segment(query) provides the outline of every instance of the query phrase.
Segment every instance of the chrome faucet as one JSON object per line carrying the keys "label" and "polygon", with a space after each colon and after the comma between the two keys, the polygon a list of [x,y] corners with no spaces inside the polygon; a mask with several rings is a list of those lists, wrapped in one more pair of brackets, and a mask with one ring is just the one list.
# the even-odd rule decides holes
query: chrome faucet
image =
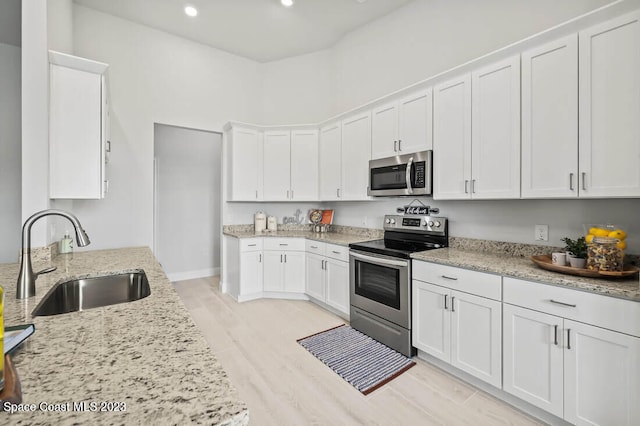
{"label": "chrome faucet", "polygon": [[47,209],[36,213],[29,217],[25,222],[22,228],[22,251],[20,271],[17,282],[17,290],[16,299],[22,299],[27,298],[35,295],[35,282],[38,276],[42,274],[54,271],[57,268],[47,268],[34,274],[32,267],[30,241],[31,235],[31,227],[40,218],[51,215],[58,215],[66,218],[71,222],[75,229],[77,245],[81,247],[90,244],[89,238],[76,217],[72,214],[61,210],[51,209]]}

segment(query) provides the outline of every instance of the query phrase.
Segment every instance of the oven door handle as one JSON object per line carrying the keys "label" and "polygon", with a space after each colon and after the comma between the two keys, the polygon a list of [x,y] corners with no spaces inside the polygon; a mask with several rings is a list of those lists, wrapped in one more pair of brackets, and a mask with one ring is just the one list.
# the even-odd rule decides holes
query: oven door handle
{"label": "oven door handle", "polygon": [[403,267],[408,267],[408,261],[391,260],[384,258],[373,256],[366,255],[358,253],[351,251],[350,255],[357,259],[369,262],[374,263],[385,265]]}
{"label": "oven door handle", "polygon": [[412,184],[411,179],[411,170],[413,163],[413,157],[411,157],[408,162],[406,168],[405,178],[406,180],[406,185],[408,194],[412,194],[413,192]]}

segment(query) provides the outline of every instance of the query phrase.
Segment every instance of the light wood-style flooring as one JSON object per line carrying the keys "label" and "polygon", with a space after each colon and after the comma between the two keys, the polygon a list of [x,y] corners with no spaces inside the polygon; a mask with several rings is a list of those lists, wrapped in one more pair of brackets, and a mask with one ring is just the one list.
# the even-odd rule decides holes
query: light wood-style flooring
{"label": "light wood-style flooring", "polygon": [[248,406],[252,425],[499,425],[532,425],[540,423],[521,412],[485,393],[416,358],[417,365],[402,375],[367,396],[363,395],[299,345],[295,340],[344,323],[342,319],[310,302],[267,299],[238,303],[218,290],[218,277],[175,282],[174,286],[213,351]]}

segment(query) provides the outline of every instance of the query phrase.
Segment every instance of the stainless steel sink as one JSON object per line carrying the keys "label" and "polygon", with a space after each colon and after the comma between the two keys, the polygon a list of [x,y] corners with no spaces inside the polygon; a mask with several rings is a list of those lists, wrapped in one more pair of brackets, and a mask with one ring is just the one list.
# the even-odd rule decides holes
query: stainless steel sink
{"label": "stainless steel sink", "polygon": [[33,311],[32,316],[43,316],[54,315],[134,301],[147,297],[151,293],[147,277],[143,270],[133,271],[134,272],[70,280],[56,284],[44,297]]}

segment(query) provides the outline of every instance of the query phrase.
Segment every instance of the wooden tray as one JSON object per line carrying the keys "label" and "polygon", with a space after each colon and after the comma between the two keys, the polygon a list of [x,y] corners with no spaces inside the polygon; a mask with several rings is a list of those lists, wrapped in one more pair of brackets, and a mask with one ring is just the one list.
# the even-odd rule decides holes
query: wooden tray
{"label": "wooden tray", "polygon": [[583,268],[575,268],[568,266],[564,266],[553,264],[551,258],[550,254],[545,255],[531,256],[531,260],[540,267],[547,270],[578,276],[600,278],[627,278],[638,274],[640,269],[634,266],[624,265],[624,271],[596,271]]}
{"label": "wooden tray", "polygon": [[5,357],[4,368],[5,380],[4,389],[0,393],[0,412],[4,410],[4,402],[9,402],[13,404],[18,404],[22,403],[22,398],[21,385],[16,370],[8,353]]}

